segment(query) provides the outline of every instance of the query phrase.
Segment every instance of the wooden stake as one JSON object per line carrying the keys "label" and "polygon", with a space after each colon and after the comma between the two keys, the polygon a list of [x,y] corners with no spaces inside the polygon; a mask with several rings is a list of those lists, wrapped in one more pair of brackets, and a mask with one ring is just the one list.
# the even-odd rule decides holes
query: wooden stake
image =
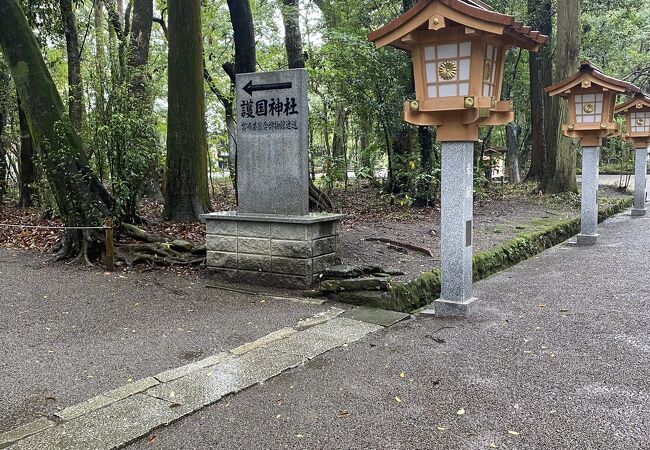
{"label": "wooden stake", "polygon": [[105,259],[106,267],[107,271],[114,271],[114,241],[113,218],[107,218],[106,223],[106,244],[106,252]]}

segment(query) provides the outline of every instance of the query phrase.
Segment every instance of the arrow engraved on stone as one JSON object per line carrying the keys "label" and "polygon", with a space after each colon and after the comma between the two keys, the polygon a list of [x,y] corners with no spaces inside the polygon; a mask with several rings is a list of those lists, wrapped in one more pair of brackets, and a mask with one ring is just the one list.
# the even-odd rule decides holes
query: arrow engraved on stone
{"label": "arrow engraved on stone", "polygon": [[292,89],[292,82],[282,83],[276,83],[253,85],[252,79],[244,86],[243,90],[252,96],[253,92],[258,91],[276,90],[287,89]]}

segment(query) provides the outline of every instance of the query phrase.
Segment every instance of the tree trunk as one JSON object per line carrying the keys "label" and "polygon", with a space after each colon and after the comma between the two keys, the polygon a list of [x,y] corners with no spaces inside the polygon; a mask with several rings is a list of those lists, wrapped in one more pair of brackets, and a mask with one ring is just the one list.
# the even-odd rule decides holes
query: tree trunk
{"label": "tree trunk", "polygon": [[284,5],[281,9],[285,32],[285,46],[288,58],[288,67],[292,69],[305,67],[305,56],[303,51],[301,33],[299,25],[299,5],[298,0],[282,0]]}
{"label": "tree trunk", "polygon": [[506,161],[506,174],[510,184],[517,184],[521,182],[519,167],[519,142],[518,137],[520,128],[518,126],[515,122],[511,122],[506,125],[506,142],[507,146]]}
{"label": "tree trunk", "polygon": [[115,79],[119,81],[123,80],[124,72],[126,65],[125,55],[127,31],[123,23],[122,4],[122,0],[114,0],[104,0],[108,15],[114,34],[118,41],[118,68],[113,67],[114,71]]}
{"label": "tree trunk", "polygon": [[153,0],[134,0],[132,17],[129,49],[128,58],[129,78],[130,76],[129,89],[133,96],[146,102],[146,66],[148,62],[153,16]]}
{"label": "tree trunk", "polygon": [[[66,226],[91,226],[102,225],[105,218],[111,215],[113,200],[90,168],[79,137],[65,113],[63,103],[40,52],[36,39],[28,24],[26,19],[16,0],[0,0],[0,47],[5,59],[8,63],[28,121],[32,137],[41,154],[45,172],[62,218]],[[67,230],[59,256],[66,257],[74,256],[82,250],[87,251],[99,242],[91,237],[91,233],[78,230]]]}
{"label": "tree trunk", "polygon": [[68,95],[69,114],[72,124],[77,132],[81,131],[84,113],[84,104],[83,87],[81,71],[81,58],[78,34],[72,0],[60,0],[60,9],[62,21],[65,30],[67,57],[68,79],[69,90]]}
{"label": "tree trunk", "polygon": [[[531,113],[531,128],[532,132],[531,139],[531,163],[525,181],[540,181],[544,173],[547,148],[545,137],[545,118],[549,112],[548,96],[544,93],[544,88],[552,83],[552,49],[549,45],[541,47],[538,52],[529,52],[529,64],[530,82],[529,86]],[[530,17],[531,25],[545,35],[552,36],[552,5],[550,0],[538,1],[540,0],[528,0],[528,12]]]}
{"label": "tree trunk", "polygon": [[332,141],[332,148],[331,146],[333,169],[332,178],[336,181],[343,181],[347,182],[347,147],[346,143],[347,139],[347,121],[348,109],[341,105],[337,105],[336,119]]}
{"label": "tree trunk", "polygon": [[0,63],[0,205],[3,201],[6,194],[7,186],[7,177],[8,173],[7,154],[6,148],[7,148],[6,140],[4,134],[5,129],[8,119],[8,113],[6,100],[8,97],[8,90],[10,78],[8,69],[1,60]]}
{"label": "tree trunk", "polygon": [[[547,148],[548,158],[547,157],[548,167],[542,182],[542,188],[546,193],[551,194],[562,192],[577,192],[577,186],[575,169],[576,165],[576,154],[577,142],[562,135],[561,124],[566,122],[567,116],[567,107],[566,102],[558,97],[552,99],[550,115],[547,116],[547,132],[550,138],[545,140],[556,145]],[[557,41],[555,55],[555,82],[560,81],[572,75],[575,71],[579,61],[581,24],[580,23],[581,5],[580,0],[566,0],[558,4],[557,17]]]}
{"label": "tree trunk", "polygon": [[235,55],[235,73],[248,73],[256,71],[256,46],[253,20],[249,0],[227,0],[234,33]]}
{"label": "tree trunk", "polygon": [[34,204],[34,189],[32,184],[36,182],[36,171],[34,161],[36,154],[34,150],[33,141],[31,136],[27,119],[19,98],[17,100],[19,116],[19,124],[21,139],[19,165],[19,188],[20,192],[19,207],[23,208],[32,207]]}
{"label": "tree trunk", "polygon": [[[7,120],[7,111],[3,102],[0,102],[0,205],[4,200],[7,189],[7,180],[8,170],[6,146],[4,136],[4,131]],[[8,83],[8,78],[4,80],[2,75],[0,72],[0,82],[4,82]]]}
{"label": "tree trunk", "polygon": [[209,196],[207,174],[207,147],[205,117],[204,78],[201,27],[201,0],[171,0],[167,3],[169,8],[168,109],[167,151],[167,188],[164,215],[170,221],[198,221],[199,215],[209,210]]}

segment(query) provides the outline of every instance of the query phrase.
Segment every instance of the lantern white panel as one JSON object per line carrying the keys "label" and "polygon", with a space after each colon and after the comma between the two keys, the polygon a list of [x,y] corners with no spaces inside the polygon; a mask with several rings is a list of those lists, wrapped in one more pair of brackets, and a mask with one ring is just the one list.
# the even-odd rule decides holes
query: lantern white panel
{"label": "lantern white panel", "polygon": [[439,96],[442,97],[458,96],[458,91],[456,83],[451,83],[449,84],[439,84]]}
{"label": "lantern white panel", "polygon": [[454,43],[455,44],[445,44],[437,46],[437,59],[454,59],[458,57],[458,44]]}
{"label": "lantern white panel", "polygon": [[459,90],[458,94],[463,96],[467,96],[469,92],[469,83],[465,82],[461,82],[458,86],[458,90]]}
{"label": "lantern white panel", "polygon": [[462,42],[464,43],[460,43],[460,47],[459,56],[462,57],[469,57],[471,54],[471,42]]}
{"label": "lantern white panel", "polygon": [[429,61],[430,60],[435,60],[436,58],[436,47],[434,46],[427,46],[429,47],[425,47],[424,52],[425,56],[425,60]]}
{"label": "lantern white panel", "polygon": [[437,86],[434,84],[428,86],[428,95],[430,98],[434,98],[438,97],[437,92]]}
{"label": "lantern white panel", "polygon": [[426,66],[427,83],[432,83],[437,81],[437,67],[435,63],[427,63]]}
{"label": "lantern white panel", "polygon": [[470,60],[468,59],[461,59],[459,62],[459,74],[458,76],[460,80],[469,80],[470,74]]}

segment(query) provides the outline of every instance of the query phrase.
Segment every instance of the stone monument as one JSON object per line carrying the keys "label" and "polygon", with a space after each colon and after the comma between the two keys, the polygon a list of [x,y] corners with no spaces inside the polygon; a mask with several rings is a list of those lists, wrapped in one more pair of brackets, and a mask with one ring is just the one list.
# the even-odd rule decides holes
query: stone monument
{"label": "stone monument", "polygon": [[302,288],[310,286],[325,268],[336,263],[339,249],[338,231],[343,214],[309,213],[308,120],[307,74],[303,68],[273,72],[238,74],[236,79],[237,123],[237,165],[238,211],[217,212],[201,216],[206,222],[207,267],[230,280],[258,284]]}

